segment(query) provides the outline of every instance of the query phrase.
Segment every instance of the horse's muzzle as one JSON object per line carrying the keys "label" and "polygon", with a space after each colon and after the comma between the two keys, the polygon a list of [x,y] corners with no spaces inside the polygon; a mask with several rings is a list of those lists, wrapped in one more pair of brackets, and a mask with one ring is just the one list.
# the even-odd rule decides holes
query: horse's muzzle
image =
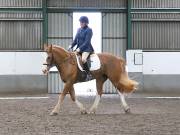
{"label": "horse's muzzle", "polygon": [[43,68],[42,71],[44,75],[47,75],[49,71],[48,70],[47,68]]}
{"label": "horse's muzzle", "polygon": [[[49,69],[49,64],[45,63],[42,64],[45,65],[43,69],[42,70],[43,74],[46,75],[48,74],[50,67]],[[45,66],[46,66],[46,67],[45,68]]]}

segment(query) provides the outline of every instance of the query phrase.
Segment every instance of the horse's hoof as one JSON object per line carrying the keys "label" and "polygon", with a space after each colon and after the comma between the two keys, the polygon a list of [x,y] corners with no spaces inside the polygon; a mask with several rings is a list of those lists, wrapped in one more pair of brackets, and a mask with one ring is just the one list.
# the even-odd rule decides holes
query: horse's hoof
{"label": "horse's hoof", "polygon": [[127,108],[124,110],[126,114],[130,114],[131,112],[130,108]]}
{"label": "horse's hoof", "polygon": [[51,111],[50,116],[55,116],[59,114],[56,112],[52,112]]}
{"label": "horse's hoof", "polygon": [[96,113],[96,109],[94,108],[89,110],[89,114],[95,114]]}
{"label": "horse's hoof", "polygon": [[90,111],[89,114],[95,114],[97,112],[93,111]]}
{"label": "horse's hoof", "polygon": [[81,111],[82,116],[83,115],[88,113],[86,112],[88,111],[85,110]]}

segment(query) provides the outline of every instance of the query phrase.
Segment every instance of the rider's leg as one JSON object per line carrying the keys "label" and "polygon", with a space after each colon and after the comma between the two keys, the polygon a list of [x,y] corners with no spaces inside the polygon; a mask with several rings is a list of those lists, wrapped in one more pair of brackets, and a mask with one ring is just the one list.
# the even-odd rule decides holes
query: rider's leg
{"label": "rider's leg", "polygon": [[83,52],[82,55],[82,60],[83,64],[87,62],[87,59],[90,53],[91,52]]}
{"label": "rider's leg", "polygon": [[89,68],[87,64],[87,59],[90,53],[88,52],[84,52],[83,51],[82,56],[83,67],[86,72],[89,72]]}
{"label": "rider's leg", "polygon": [[89,68],[87,63],[87,59],[89,56],[90,52],[83,52],[82,55],[83,69],[87,72],[87,76],[86,81],[88,81],[92,79],[92,75],[90,73]]}

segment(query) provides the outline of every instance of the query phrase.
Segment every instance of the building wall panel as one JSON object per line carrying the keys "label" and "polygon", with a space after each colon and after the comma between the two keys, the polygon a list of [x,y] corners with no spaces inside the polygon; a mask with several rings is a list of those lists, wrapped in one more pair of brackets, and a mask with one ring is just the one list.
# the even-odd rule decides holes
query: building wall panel
{"label": "building wall panel", "polygon": [[132,48],[135,49],[155,50],[175,50],[180,49],[180,37],[179,39],[180,33],[180,28],[179,30],[180,24],[180,13],[134,13],[132,16],[133,20],[132,18]]}
{"label": "building wall panel", "polygon": [[65,8],[88,8],[86,7],[91,8],[98,8],[96,9],[103,8],[126,8],[126,0],[48,0],[48,7],[52,7]]}
{"label": "building wall panel", "polygon": [[0,0],[0,7],[4,8],[6,7],[10,8],[8,7],[42,7],[42,0]]}
{"label": "building wall panel", "polygon": [[43,49],[42,40],[42,23],[38,21],[0,21],[0,49],[1,51],[4,50],[14,51],[19,50],[41,50]]}
{"label": "building wall panel", "polygon": [[180,1],[178,0],[132,0],[132,8],[180,8]]}

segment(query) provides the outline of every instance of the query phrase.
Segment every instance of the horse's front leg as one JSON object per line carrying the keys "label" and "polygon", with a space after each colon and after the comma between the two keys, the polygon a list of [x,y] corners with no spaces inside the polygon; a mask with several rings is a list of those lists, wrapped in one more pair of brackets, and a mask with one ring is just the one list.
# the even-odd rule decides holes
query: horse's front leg
{"label": "horse's front leg", "polygon": [[81,114],[87,114],[87,113],[86,109],[80,101],[78,101],[78,100],[75,96],[75,92],[73,86],[70,91],[69,90],[72,101],[76,103],[76,104],[80,109]]}
{"label": "horse's front leg", "polygon": [[64,99],[67,93],[72,86],[71,84],[67,83],[66,83],[63,90],[62,94],[59,95],[58,103],[56,105],[50,114],[51,116],[56,115],[58,114],[62,105]]}

